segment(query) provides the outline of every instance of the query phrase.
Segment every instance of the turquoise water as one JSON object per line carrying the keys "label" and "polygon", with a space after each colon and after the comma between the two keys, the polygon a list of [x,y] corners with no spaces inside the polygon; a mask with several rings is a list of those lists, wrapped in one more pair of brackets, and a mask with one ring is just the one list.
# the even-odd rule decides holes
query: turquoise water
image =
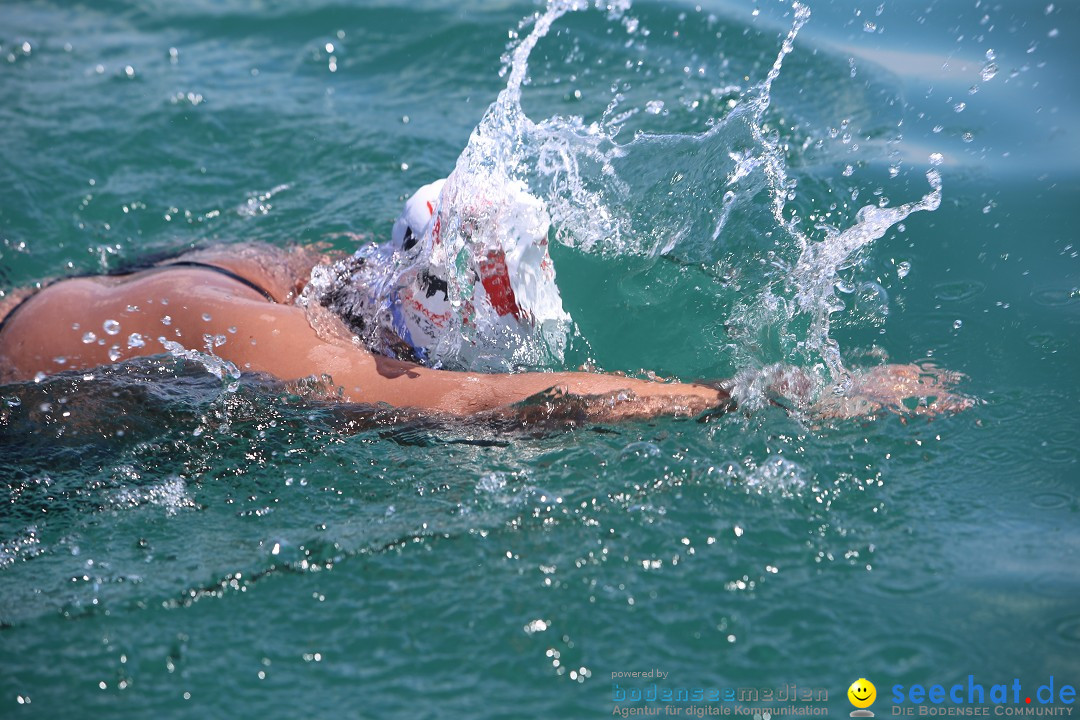
{"label": "turquoise water", "polygon": [[[1074,3],[815,3],[772,89],[765,122],[780,137],[788,175],[798,181],[787,212],[833,212],[828,224],[849,228],[862,204],[916,202],[928,192],[926,169],[942,173],[941,208],[913,215],[861,250],[841,277],[856,288],[830,327],[848,365],[928,359],[968,375],[960,388],[984,402],[956,416],[813,424],[770,407],[705,424],[660,420],[566,432],[504,433],[490,427],[394,420],[365,408],[340,408],[250,377],[233,393],[197,366],[167,359],[2,388],[0,471],[7,495],[0,518],[0,717],[292,716],[341,717],[610,717],[615,702],[612,673],[661,668],[672,687],[822,687],[833,716],[848,713],[847,686],[861,676],[877,684],[881,717],[894,684],[1011,683],[1080,683],[1079,367],[1080,245],[1070,218],[1080,187]],[[498,73],[510,34],[538,7],[527,3],[414,3],[407,7],[286,3],[106,4],[6,3],[0,10],[0,251],[7,289],[66,272],[89,272],[204,243],[322,241],[349,250],[355,233],[382,240],[411,190],[448,173],[506,79]],[[688,240],[667,255],[552,245],[564,302],[579,328],[566,366],[589,360],[608,370],[650,369],[686,379],[729,376],[758,361],[817,362],[790,349],[810,332],[807,319],[755,315],[757,293],[768,286],[789,297],[773,269],[799,254],[771,223],[769,192],[751,188],[739,198],[740,214],[714,244]],[[563,17],[533,53],[522,105],[531,117],[601,116],[619,82],[626,109],[663,99],[663,110],[633,114],[623,132],[700,133],[765,78],[793,21],[788,5],[635,3],[636,30],[595,10]],[[647,142],[633,168],[695,172],[701,189],[725,180],[726,153],[675,155]],[[686,204],[636,213],[642,238],[664,238]]]}

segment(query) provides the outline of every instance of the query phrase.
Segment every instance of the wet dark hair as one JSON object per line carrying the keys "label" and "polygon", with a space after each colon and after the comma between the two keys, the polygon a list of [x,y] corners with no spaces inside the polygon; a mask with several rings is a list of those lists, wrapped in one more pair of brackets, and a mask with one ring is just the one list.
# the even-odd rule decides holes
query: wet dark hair
{"label": "wet dark hair", "polygon": [[350,291],[349,284],[353,275],[363,267],[365,259],[351,256],[336,263],[332,266],[334,281],[327,291],[318,295],[317,299],[321,306],[335,313],[346,325],[350,330],[362,338],[366,335],[367,325],[360,307],[356,301],[355,293]]}
{"label": "wet dark hair", "polygon": [[330,269],[333,281],[325,291],[316,294],[316,298],[320,305],[335,314],[345,325],[373,353],[406,361],[419,363],[423,360],[408,343],[387,328],[372,326],[364,316],[363,296],[353,287],[356,275],[360,273],[367,259],[353,255],[333,264]]}

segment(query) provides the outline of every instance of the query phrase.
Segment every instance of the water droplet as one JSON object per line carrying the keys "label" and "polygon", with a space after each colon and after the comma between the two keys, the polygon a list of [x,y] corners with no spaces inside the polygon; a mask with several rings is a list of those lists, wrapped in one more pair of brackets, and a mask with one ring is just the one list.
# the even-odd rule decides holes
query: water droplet
{"label": "water droplet", "polygon": [[932,130],[933,133],[937,134],[941,133],[944,129],[945,128],[941,125],[935,125],[933,129]]}
{"label": "water droplet", "polygon": [[877,28],[876,23],[870,21],[866,21],[863,28],[864,32],[871,33],[876,32]]}
{"label": "water droplet", "polygon": [[957,114],[963,112],[966,107],[966,103],[963,102],[959,102],[952,107]]}
{"label": "water droplet", "polygon": [[958,319],[954,321],[953,326],[953,330],[957,330],[961,329],[963,324],[962,320]]}
{"label": "water droplet", "polygon": [[162,324],[167,326],[172,324],[172,320],[171,316],[168,315],[164,315],[161,320]]}
{"label": "water droplet", "polygon": [[324,48],[327,54],[332,53],[336,50],[335,49],[334,44],[329,42],[325,44]]}
{"label": "water droplet", "polygon": [[658,115],[663,111],[665,103],[660,100],[653,100],[646,103],[645,110],[648,114]]}
{"label": "water droplet", "polygon": [[856,306],[865,319],[877,326],[884,324],[889,313],[889,301],[887,292],[879,284],[872,282],[865,282],[860,285],[856,299]]}
{"label": "water droplet", "polygon": [[212,320],[212,316],[208,313],[203,313],[201,317],[204,322],[209,322]]}
{"label": "water droplet", "polygon": [[998,67],[996,63],[990,62],[982,68],[981,73],[982,80],[985,82],[991,80],[998,73]]}
{"label": "water droplet", "polygon": [[96,337],[95,333],[87,331],[83,336],[81,341],[85,344],[90,344],[96,341],[97,337]]}
{"label": "water droplet", "polygon": [[910,263],[906,261],[903,261],[897,264],[897,274],[898,278],[903,279],[910,273],[911,267]]}
{"label": "water droplet", "polygon": [[134,78],[135,74],[135,71],[133,67],[127,64],[124,69],[124,73],[127,78]]}
{"label": "water droplet", "polygon": [[1050,30],[1046,35],[1050,38],[1054,38],[1058,37],[1060,31],[1056,28]]}
{"label": "water droplet", "polygon": [[930,164],[934,166],[938,166],[942,164],[943,160],[943,155],[939,152],[935,152],[930,154],[929,159]]}
{"label": "water droplet", "polygon": [[966,143],[971,143],[974,138],[973,134],[970,132],[966,132],[962,134],[961,139]]}
{"label": "water droplet", "polygon": [[127,344],[128,348],[135,348],[144,347],[146,343],[143,337],[138,333],[132,333],[127,340]]}
{"label": "water droplet", "polygon": [[846,165],[842,173],[843,177],[849,177],[853,175],[854,169],[852,165]]}
{"label": "water droplet", "polygon": [[103,328],[105,332],[109,335],[115,335],[119,333],[120,329],[120,324],[115,320],[111,319],[107,319],[103,324]]}
{"label": "water droplet", "polygon": [[108,355],[110,361],[115,362],[120,359],[122,353],[120,347],[116,345],[114,345],[109,348]]}

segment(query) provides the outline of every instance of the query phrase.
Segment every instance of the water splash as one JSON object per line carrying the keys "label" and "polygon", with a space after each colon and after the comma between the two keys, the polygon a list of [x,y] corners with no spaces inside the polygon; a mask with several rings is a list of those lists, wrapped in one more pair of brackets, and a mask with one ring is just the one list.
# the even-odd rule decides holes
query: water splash
{"label": "water splash", "polygon": [[159,336],[158,341],[169,354],[179,359],[193,361],[205,368],[205,370],[220,380],[227,381],[227,391],[231,393],[236,391],[239,386],[238,382],[241,376],[239,368],[233,363],[215,354],[212,349],[224,343],[223,336],[204,336],[206,352],[187,348],[179,342],[169,340]]}
{"label": "water splash", "polygon": [[830,316],[844,307],[835,293],[839,269],[857,252],[885,234],[887,230],[917,211],[934,211],[939,207],[941,200],[941,178],[938,170],[929,170],[926,175],[932,191],[918,201],[893,208],[865,206],[858,211],[855,225],[841,231],[834,228],[824,228],[825,236],[821,241],[815,241],[792,227],[791,232],[798,239],[801,251],[797,262],[788,277],[794,287],[797,309],[811,318],[811,328],[806,340],[806,347],[820,355],[827,367],[834,381],[842,381],[846,375],[838,345],[830,336]]}
{"label": "water splash", "polygon": [[[609,102],[599,118],[554,114],[536,122],[522,109],[523,88],[530,80],[530,58],[561,17],[596,9],[633,37],[641,32],[638,22],[629,17],[630,3],[591,3],[586,0],[550,0],[545,10],[521,25],[530,29],[504,56],[506,85],[478,123],[442,190],[436,215],[441,243],[407,259],[394,255],[374,280],[389,289],[405,275],[430,268],[447,280],[449,304],[455,309],[446,342],[468,344],[480,329],[497,321],[489,308],[468,308],[475,280],[463,258],[501,243],[499,233],[476,233],[477,197],[497,207],[507,195],[507,188],[523,186],[545,201],[557,241],[584,252],[605,255],[668,256],[687,263],[731,263],[742,279],[727,325],[736,365],[760,367],[777,361],[821,367],[838,383],[846,376],[840,350],[829,334],[831,317],[842,305],[835,293],[837,274],[857,253],[913,212],[937,209],[941,198],[941,177],[935,169],[927,173],[931,191],[920,200],[895,207],[867,206],[860,210],[849,228],[818,225],[810,229],[794,204],[799,179],[790,176],[786,158],[791,151],[770,114],[773,88],[802,28],[810,18],[810,8],[796,0],[788,4],[790,23],[764,79],[748,85],[717,88],[726,101],[713,110],[703,131],[650,132],[649,118],[664,118],[668,105],[655,97],[631,102],[620,83],[613,83]],[[551,352],[552,340],[539,331],[532,338],[513,338],[518,349],[510,366],[557,364],[562,354]],[[755,337],[772,332],[781,338],[767,349]],[[643,126],[624,139],[632,121]],[[361,313],[385,312],[385,308],[361,309]]]}

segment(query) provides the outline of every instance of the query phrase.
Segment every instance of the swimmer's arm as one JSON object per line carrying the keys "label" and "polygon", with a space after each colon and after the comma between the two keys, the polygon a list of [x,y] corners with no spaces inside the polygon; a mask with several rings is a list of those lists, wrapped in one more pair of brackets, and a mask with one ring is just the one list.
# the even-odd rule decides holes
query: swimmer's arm
{"label": "swimmer's arm", "polygon": [[451,372],[452,380],[467,387],[471,385],[479,392],[465,391],[476,410],[500,410],[511,413],[517,411],[532,417],[555,416],[568,416],[597,421],[642,418],[658,416],[694,417],[708,410],[728,409],[732,401],[726,391],[706,385],[643,380],[607,374],[578,372],[483,375]]}
{"label": "swimmer's arm", "polygon": [[287,381],[327,374],[341,390],[344,401],[378,403],[463,415],[494,411],[513,413],[516,405],[547,391],[552,392],[530,404],[526,411],[532,415],[545,413],[547,404],[559,406],[550,412],[566,412],[566,402],[556,401],[559,395],[573,396],[575,413],[590,420],[623,419],[663,415],[692,416],[710,409],[726,406],[730,399],[725,391],[704,385],[677,383],[663,383],[605,374],[577,372],[501,374],[488,374],[436,370],[406,362],[379,357],[358,346],[322,340],[311,328],[303,312],[294,307],[256,303],[249,306],[243,325],[255,343],[242,341],[221,346],[220,352],[243,370],[265,372]]}
{"label": "swimmer's arm", "polygon": [[578,372],[491,374],[436,370],[405,362],[375,357],[358,348],[347,348],[353,356],[345,369],[332,376],[348,400],[370,403],[383,402],[397,406],[420,408],[460,415],[470,415],[495,411],[503,415],[523,414],[531,417],[569,415],[593,421],[640,418],[663,415],[694,416],[711,409],[726,408],[731,400],[725,391],[704,385],[656,382],[606,374]]}

